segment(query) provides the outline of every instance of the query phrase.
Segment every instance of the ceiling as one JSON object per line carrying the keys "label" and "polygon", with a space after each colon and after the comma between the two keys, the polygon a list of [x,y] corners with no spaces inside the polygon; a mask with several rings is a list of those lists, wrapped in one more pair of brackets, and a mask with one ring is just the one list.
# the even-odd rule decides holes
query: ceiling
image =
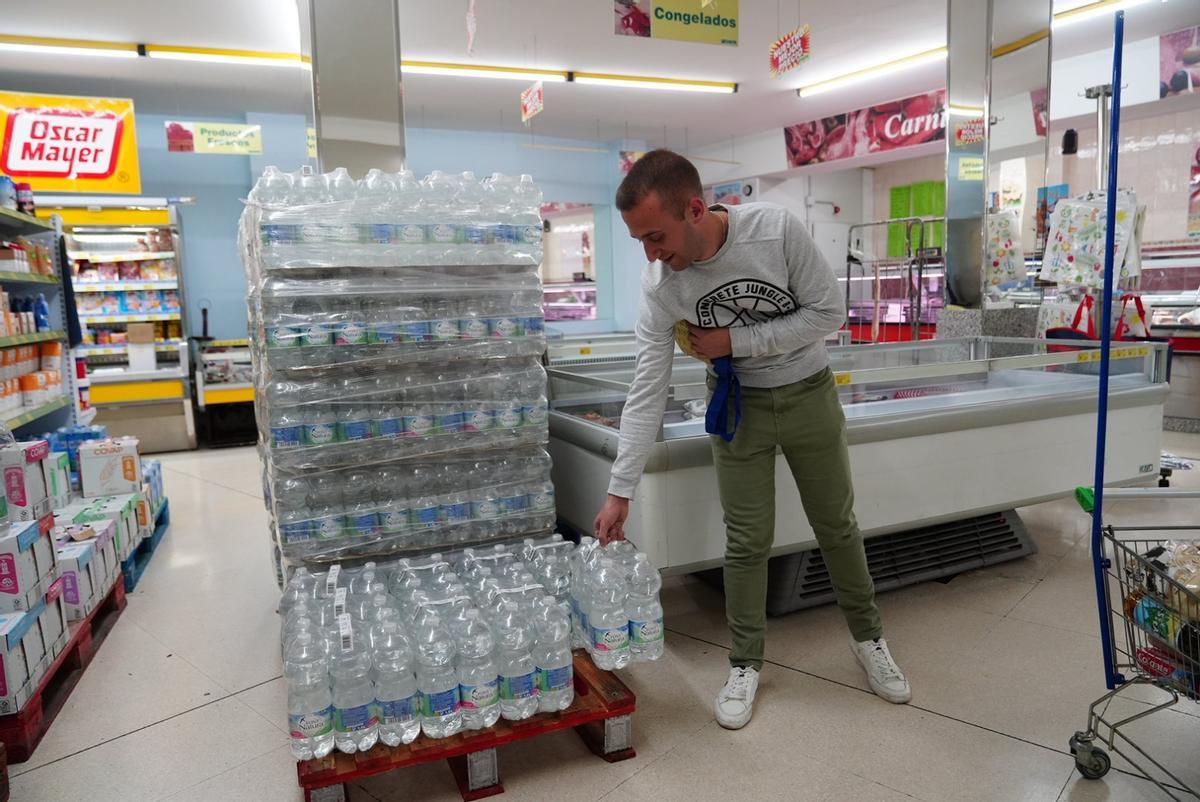
{"label": "ceiling", "polygon": [[[466,53],[465,0],[400,0],[402,51],[405,58],[739,82],[736,95],[702,95],[567,84],[545,85],[545,111],[525,130],[516,114],[523,82],[408,75],[404,84],[407,124],[424,127],[514,131],[609,142],[627,138],[678,147],[694,147],[944,86],[944,64],[934,62],[882,80],[801,100],[793,92],[796,86],[944,44],[946,0],[852,0],[836,3],[741,0],[738,48],[614,36],[612,6],[602,0],[477,0],[478,32],[473,58]],[[309,73],[295,68],[249,66],[0,52],[1,88],[133,97],[140,111],[193,117],[235,115],[248,111],[302,113],[308,105]],[[143,0],[47,0],[7,15],[0,25],[9,34],[293,52],[300,47],[295,0],[209,0],[203,4]],[[1127,12],[1126,39],[1134,40],[1200,23],[1200,2],[1172,0],[1136,7]],[[802,21],[812,25],[812,58],[784,78],[771,78],[766,69],[768,43]],[[1110,38],[1111,21],[1103,17],[1055,31],[1055,58],[1102,48]],[[1003,83],[1015,93],[1038,85],[1040,72],[1019,53],[1004,58]],[[1029,31],[1037,20],[1010,13],[1012,0],[996,2],[1009,11],[997,23],[997,41]],[[359,117],[371,120],[379,103],[368,94],[350,99]],[[345,2],[346,14],[361,13],[362,4]],[[1064,0],[1059,8],[1078,5],[1080,0]]]}

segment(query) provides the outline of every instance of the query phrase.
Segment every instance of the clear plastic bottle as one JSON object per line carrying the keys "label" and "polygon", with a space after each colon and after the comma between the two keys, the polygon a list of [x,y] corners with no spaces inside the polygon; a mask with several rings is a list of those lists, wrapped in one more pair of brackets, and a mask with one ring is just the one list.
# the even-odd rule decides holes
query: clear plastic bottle
{"label": "clear plastic bottle", "polygon": [[425,300],[422,296],[416,295],[404,296],[394,313],[398,320],[402,343],[425,343],[432,340],[432,332],[430,320],[430,312],[426,309]]}
{"label": "clear plastic bottle", "polygon": [[399,470],[385,466],[377,472],[374,484],[375,490],[375,500],[379,516],[382,537],[394,537],[406,533],[410,528],[410,513],[406,496],[406,487]]}
{"label": "clear plastic bottle", "polygon": [[336,404],[337,414],[339,442],[359,442],[374,439],[376,432],[371,407],[364,396],[358,395],[359,390],[351,387],[344,392],[340,401]]}
{"label": "clear plastic bottle", "polygon": [[427,616],[423,623],[416,628],[417,682],[422,701],[422,730],[429,738],[446,738],[462,730],[463,716],[460,702],[458,678],[454,667],[455,647],[449,632],[442,626],[438,616]]}
{"label": "clear plastic bottle", "polygon": [[[285,617],[293,607],[301,600],[310,600],[314,598],[316,579],[305,566],[299,566],[289,579],[282,595],[279,607],[279,613]],[[303,488],[307,493],[307,484],[303,483]]]}
{"label": "clear plastic bottle", "polygon": [[325,446],[338,442],[337,416],[334,408],[331,404],[315,403],[303,405],[304,434],[305,444],[312,446]]}
{"label": "clear plastic bottle", "polygon": [[394,237],[394,241],[406,249],[397,254],[402,265],[423,264],[426,259],[425,246],[427,233],[423,218],[423,193],[421,185],[410,171],[405,170],[395,175],[395,184],[397,193],[394,206],[396,227]]}
{"label": "clear plastic bottle", "polygon": [[533,715],[538,709],[536,672],[532,654],[533,634],[530,622],[515,602],[504,602],[495,619],[497,648],[496,663],[500,681],[500,695],[501,715],[507,720],[522,720]]}
{"label": "clear plastic bottle", "polygon": [[284,674],[288,687],[288,713],[292,755],[300,760],[326,757],[334,747],[334,712],[328,679],[328,665],[325,650],[311,632],[301,632],[287,650],[284,663]]}
{"label": "clear plastic bottle", "polygon": [[372,415],[376,422],[377,436],[382,439],[393,440],[401,440],[405,435],[405,410],[400,400],[399,392],[377,392],[373,398],[373,410]]}
{"label": "clear plastic bottle", "polygon": [[458,673],[463,710],[464,724],[467,729],[478,730],[494,725],[501,715],[498,672],[494,661],[495,643],[491,630],[483,620],[478,609],[470,608],[465,611],[465,624],[457,636],[458,648]]}
{"label": "clear plastic bottle", "polygon": [[401,320],[398,313],[402,306],[400,297],[394,296],[384,296],[370,299],[364,302],[364,306],[368,330],[368,341],[372,344],[386,346],[392,346],[402,343],[404,339]]}
{"label": "clear plastic bottle", "polygon": [[345,529],[345,517],[341,483],[337,478],[329,474],[317,474],[309,481],[309,507],[312,511],[313,533],[319,540],[334,540],[342,537]]}
{"label": "clear plastic bottle", "polygon": [[304,445],[304,423],[302,419],[303,407],[285,406],[272,410],[270,428],[272,449],[283,450],[298,449]]}
{"label": "clear plastic bottle", "polygon": [[293,305],[293,313],[297,321],[301,337],[299,344],[308,347],[330,346],[333,341],[333,327],[332,320],[323,301],[314,297],[306,296],[297,299]]}
{"label": "clear plastic bottle", "polygon": [[354,295],[349,295],[336,301],[335,310],[335,319],[333,327],[333,344],[342,347],[367,345],[370,338],[370,331],[366,313],[361,298]]}
{"label": "clear plastic bottle", "polygon": [[374,474],[368,471],[352,471],[344,476],[343,496],[346,506],[346,525],[348,535],[360,542],[373,542],[380,537],[380,525],[375,501]]}
{"label": "clear plastic bottle", "polygon": [[303,478],[289,477],[277,482],[274,493],[280,538],[284,544],[289,545],[305,542],[315,537],[312,513],[308,506],[309,485]]}
{"label": "clear plastic bottle", "polygon": [[664,647],[663,609],[660,601],[661,579],[659,572],[650,565],[646,553],[637,553],[633,569],[627,574],[628,598],[627,604],[630,651],[633,661],[654,661],[663,657]]}
{"label": "clear plastic bottle", "polygon": [[426,532],[438,529],[441,511],[434,480],[427,466],[418,466],[414,471],[410,487],[409,505],[411,526],[414,532]]}
{"label": "clear plastic bottle", "polygon": [[421,727],[421,699],[415,680],[415,655],[397,620],[386,620],[374,625],[371,630],[375,675],[375,701],[377,710],[379,739],[388,747],[411,743],[419,735]]}
{"label": "clear plastic bottle", "polygon": [[600,559],[596,570],[588,576],[587,583],[590,604],[589,615],[593,660],[598,667],[604,670],[622,669],[630,663],[629,638],[629,620],[626,610],[627,593],[624,580],[612,559],[606,557]]}
{"label": "clear plastic bottle", "polygon": [[461,336],[459,309],[458,304],[450,298],[442,297],[434,300],[429,308],[431,341],[436,342],[457,342]]}
{"label": "clear plastic bottle", "polygon": [[556,509],[555,502],[555,491],[553,483],[548,479],[543,479],[526,484],[527,496],[527,505],[530,513],[542,515],[546,514],[553,515]]}
{"label": "clear plastic bottle", "polygon": [[371,675],[371,656],[361,632],[356,632],[348,615],[339,616],[340,643],[335,648],[330,670],[334,716],[334,730],[335,744],[338,750],[349,754],[370,749],[378,740],[375,693]]}
{"label": "clear plastic bottle", "polygon": [[567,709],[574,700],[573,666],[570,642],[571,623],[555,596],[544,596],[537,607],[534,620],[536,636],[536,643],[533,654],[537,672],[538,690],[538,708],[540,712],[555,712]]}

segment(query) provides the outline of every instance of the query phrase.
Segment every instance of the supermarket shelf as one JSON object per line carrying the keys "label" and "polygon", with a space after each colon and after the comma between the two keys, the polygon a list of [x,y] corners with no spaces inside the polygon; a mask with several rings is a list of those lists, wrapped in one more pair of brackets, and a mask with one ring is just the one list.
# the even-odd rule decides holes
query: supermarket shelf
{"label": "supermarket shelf", "polygon": [[87,324],[98,323],[120,323],[166,321],[180,320],[182,315],[178,312],[166,313],[129,314],[117,315],[79,315],[80,322]]}
{"label": "supermarket shelf", "polygon": [[203,343],[204,347],[210,348],[227,347],[249,347],[249,339],[232,339],[214,340]]}
{"label": "supermarket shelf", "polygon": [[56,410],[66,406],[70,400],[65,394],[59,398],[53,401],[30,410],[13,417],[7,418],[5,422],[9,429],[13,429],[36,420]]}
{"label": "supermarket shelf", "polygon": [[34,283],[39,284],[49,284],[56,285],[59,283],[57,277],[25,272],[4,271],[0,271],[0,282]]}
{"label": "supermarket shelf", "polygon": [[65,331],[61,330],[50,330],[48,331],[2,337],[0,337],[0,348],[27,344],[39,342],[52,341],[65,339],[66,335]]}
{"label": "supermarket shelf", "polygon": [[129,382],[142,382],[159,381],[168,379],[179,380],[184,378],[183,372],[175,367],[170,369],[149,371],[136,371],[103,369],[90,373],[89,378],[93,389],[99,384],[113,384]]}
{"label": "supermarket shelf", "polygon": [[[178,289],[178,281],[173,280],[156,280],[138,281],[133,280],[110,282],[75,282],[73,286],[76,293],[97,292],[110,292],[144,290],[173,289]],[[4,274],[0,274],[1,280]]]}
{"label": "supermarket shelf", "polygon": [[249,348],[242,348],[212,353],[202,353],[201,358],[203,362],[250,361],[252,357]]}
{"label": "supermarket shelf", "polygon": [[176,255],[174,251],[153,252],[123,252],[85,251],[68,251],[69,258],[78,261],[84,260],[99,263],[107,263],[127,261],[142,261],[174,258]]}
{"label": "supermarket shelf", "polygon": [[83,426],[90,425],[94,420],[98,411],[96,407],[89,407],[76,413],[77,414],[78,424]]}
{"label": "supermarket shelf", "polygon": [[47,222],[39,220],[35,217],[4,207],[0,207],[0,232],[12,235],[36,234],[54,231],[53,227]]}
{"label": "supermarket shelf", "polygon": [[[77,354],[85,357],[98,356],[121,355],[127,352],[127,344],[97,344],[93,345],[82,346],[76,349]],[[155,343],[155,350],[160,353],[175,353],[184,340],[174,340]]]}
{"label": "supermarket shelf", "polygon": [[222,404],[252,402],[254,398],[254,390],[253,385],[246,383],[231,383],[227,384],[207,385],[204,390],[204,400],[205,406]]}

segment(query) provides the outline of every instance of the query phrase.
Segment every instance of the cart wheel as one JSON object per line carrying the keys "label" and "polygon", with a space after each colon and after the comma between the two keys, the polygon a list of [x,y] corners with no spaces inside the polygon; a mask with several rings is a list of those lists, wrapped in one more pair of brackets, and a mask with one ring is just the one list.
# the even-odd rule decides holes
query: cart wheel
{"label": "cart wheel", "polygon": [[1090,751],[1076,754],[1076,767],[1082,776],[1088,779],[1100,779],[1111,769],[1111,761],[1107,753],[1098,747],[1091,747]]}

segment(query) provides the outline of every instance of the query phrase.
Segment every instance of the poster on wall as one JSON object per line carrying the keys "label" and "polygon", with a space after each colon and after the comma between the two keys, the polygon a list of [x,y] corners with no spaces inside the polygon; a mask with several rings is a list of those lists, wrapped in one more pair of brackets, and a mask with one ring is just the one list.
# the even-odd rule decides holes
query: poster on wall
{"label": "poster on wall", "polygon": [[945,89],[786,127],[784,131],[789,167],[797,167],[867,155],[945,139],[946,133]]}
{"label": "poster on wall", "polygon": [[1200,91],[1200,26],[1189,28],[1161,35],[1159,39],[1160,61],[1160,98]]}
{"label": "poster on wall", "polygon": [[614,32],[618,35],[734,46],[738,45],[738,0],[649,0],[613,0],[614,18]]}
{"label": "poster on wall", "polygon": [[234,124],[228,123],[165,121],[168,152],[229,155],[261,155],[263,151],[261,125]]}
{"label": "poster on wall", "polygon": [[307,156],[310,158],[317,158],[317,144],[316,131],[315,127],[306,127],[306,142]]}
{"label": "poster on wall", "polygon": [[141,192],[133,101],[128,99],[50,95],[0,91],[0,172],[18,182],[30,183],[35,192],[81,192],[135,194]]}
{"label": "poster on wall", "polygon": [[1047,88],[1041,88],[1030,91],[1030,96],[1033,118],[1037,137],[1045,137],[1047,133],[1048,123],[1048,92]]}
{"label": "poster on wall", "polygon": [[1197,149],[1193,156],[1189,190],[1189,209],[1187,233],[1189,237],[1200,237],[1200,148]]}
{"label": "poster on wall", "polygon": [[710,204],[739,205],[743,203],[746,186],[741,180],[712,185]]}
{"label": "poster on wall", "polygon": [[538,81],[521,92],[520,101],[521,121],[526,123],[544,109],[544,89],[542,81]]}
{"label": "poster on wall", "polygon": [[646,151],[619,151],[619,170],[622,175],[628,174],[635,162],[645,155]]}
{"label": "poster on wall", "polygon": [[808,59],[811,53],[811,30],[809,24],[804,24],[781,37],[771,44],[769,48],[769,66],[772,76],[777,77],[797,67]]}
{"label": "poster on wall", "polygon": [[1038,238],[1043,238],[1048,234],[1050,216],[1059,200],[1069,196],[1069,185],[1064,183],[1048,186],[1041,186],[1037,190],[1036,230]]}

